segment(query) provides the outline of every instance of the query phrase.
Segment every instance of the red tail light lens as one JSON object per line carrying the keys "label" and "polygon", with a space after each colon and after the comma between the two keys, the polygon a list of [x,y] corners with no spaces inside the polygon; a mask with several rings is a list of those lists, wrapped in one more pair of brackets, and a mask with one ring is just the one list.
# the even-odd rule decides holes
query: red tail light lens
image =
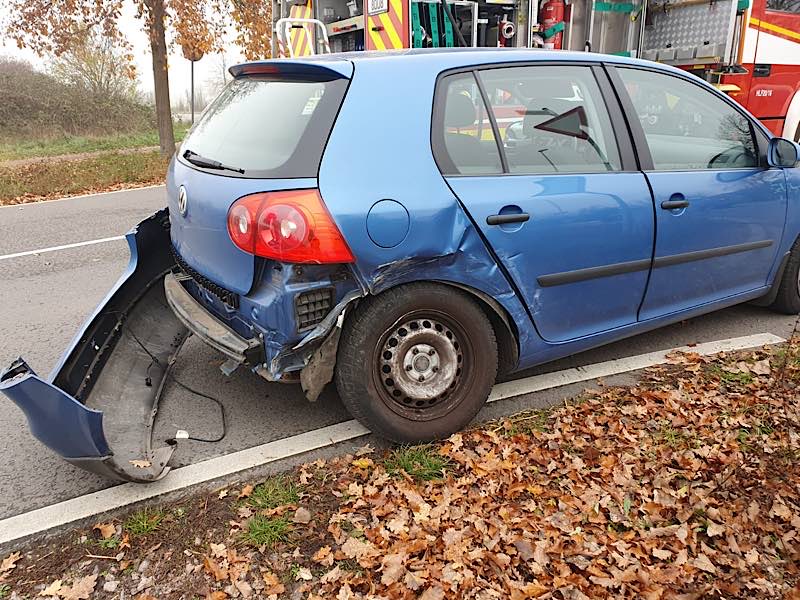
{"label": "red tail light lens", "polygon": [[231,239],[237,247],[251,254],[284,262],[297,263],[349,263],[355,260],[338,228],[327,210],[317,189],[305,189],[253,194],[237,200],[230,208],[228,214],[228,229]]}

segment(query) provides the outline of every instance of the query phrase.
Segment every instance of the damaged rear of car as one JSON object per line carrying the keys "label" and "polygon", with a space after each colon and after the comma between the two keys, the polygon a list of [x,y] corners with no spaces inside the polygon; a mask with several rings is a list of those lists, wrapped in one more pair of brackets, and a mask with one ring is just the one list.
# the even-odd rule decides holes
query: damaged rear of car
{"label": "damaged rear of car", "polygon": [[[72,463],[114,479],[140,482],[155,481],[169,471],[169,460],[183,432],[168,440],[151,440],[159,401],[185,340],[193,334],[222,354],[221,370],[228,375],[243,366],[271,382],[299,383],[312,401],[333,378],[349,412],[379,434],[403,442],[444,436],[466,424],[481,407],[494,381],[499,361],[508,370],[518,362],[517,323],[526,318],[523,307],[439,172],[430,152],[430,109],[438,68],[431,64],[423,77],[394,57],[395,73],[417,91],[402,109],[391,93],[393,70],[362,60],[358,77],[350,59],[265,61],[232,67],[233,81],[203,114],[172,161],[167,176],[168,207],[142,223],[127,236],[132,255],[128,269],[78,335],[49,379],[39,378],[21,358],[0,376],[0,389],[25,412],[34,436]],[[404,169],[395,163],[394,149],[404,155]],[[372,102],[382,93],[392,101],[376,105]]]}
{"label": "damaged rear of car", "polygon": [[[347,302],[362,294],[346,263],[352,262],[352,255],[330,219],[315,187],[321,154],[347,88],[353,65],[345,61],[333,69],[300,63],[234,67],[234,79],[196,125],[168,172],[169,206],[140,224],[127,236],[131,257],[128,269],[80,331],[48,379],[38,377],[21,357],[0,375],[0,389],[24,411],[34,436],[68,461],[112,479],[141,482],[155,481],[166,474],[177,439],[164,440],[154,449],[151,435],[159,401],[171,368],[186,338],[193,334],[228,357],[222,368],[228,374],[243,365],[271,380],[299,381],[299,371],[323,345]],[[315,398],[331,376],[332,362],[322,384],[308,378],[309,396]],[[295,259],[309,264],[302,268],[275,261]],[[313,234],[313,245],[300,247]]]}

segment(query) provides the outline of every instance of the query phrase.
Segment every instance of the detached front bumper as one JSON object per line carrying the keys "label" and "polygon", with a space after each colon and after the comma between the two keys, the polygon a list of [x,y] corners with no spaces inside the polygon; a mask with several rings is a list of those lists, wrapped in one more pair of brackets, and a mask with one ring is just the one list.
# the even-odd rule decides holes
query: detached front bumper
{"label": "detached front bumper", "polygon": [[165,441],[161,447],[153,449],[151,437],[158,402],[169,368],[190,331],[170,308],[165,297],[164,278],[175,266],[170,251],[168,212],[162,209],[127,235],[131,256],[127,270],[81,329],[48,379],[41,379],[20,357],[0,375],[0,390],[22,409],[36,438],[71,463],[110,478],[125,481],[149,482],[162,478],[169,470],[168,462],[175,448],[174,441]]}

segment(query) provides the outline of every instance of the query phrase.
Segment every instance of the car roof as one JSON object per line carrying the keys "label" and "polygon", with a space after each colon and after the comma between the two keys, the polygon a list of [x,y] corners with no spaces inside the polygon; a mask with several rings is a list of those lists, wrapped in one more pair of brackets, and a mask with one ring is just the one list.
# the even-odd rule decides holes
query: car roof
{"label": "car roof", "polygon": [[[414,61],[416,68],[437,72],[449,69],[479,65],[499,64],[514,62],[603,62],[623,65],[655,67],[666,72],[675,72],[685,75],[686,72],[664,64],[622,56],[588,52],[526,48],[418,48],[412,49],[377,51],[358,51],[317,55],[306,57],[275,59],[247,62],[242,65],[262,65],[271,63],[288,61],[306,64],[312,63],[329,69],[340,70],[336,68],[336,63],[346,62],[352,64],[366,61],[373,62],[377,61],[385,63],[388,69],[399,61],[405,62]],[[238,65],[230,71],[242,66]]]}

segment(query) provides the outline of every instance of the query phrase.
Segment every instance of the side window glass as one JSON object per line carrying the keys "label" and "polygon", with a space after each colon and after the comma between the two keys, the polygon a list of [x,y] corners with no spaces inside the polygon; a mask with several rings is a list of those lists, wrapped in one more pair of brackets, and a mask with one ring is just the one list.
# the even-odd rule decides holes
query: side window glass
{"label": "side window glass", "polygon": [[463,73],[445,77],[439,90],[441,97],[436,100],[444,102],[440,122],[436,123],[440,142],[437,158],[440,167],[445,174],[487,175],[503,173],[498,147],[489,118],[476,81],[471,73]]}
{"label": "side window glass", "polygon": [[775,11],[786,12],[800,15],[800,0],[767,0],[767,9]]}
{"label": "side window glass", "polygon": [[500,68],[481,71],[479,75],[486,91],[493,115],[497,122],[511,173],[539,174],[554,173],[594,173],[620,170],[620,159],[611,123],[598,85],[590,68],[583,66],[528,66]]}
{"label": "side window glass", "polygon": [[637,69],[619,68],[618,71],[625,85],[645,134],[656,170],[691,170],[749,168],[758,166],[758,157],[749,120],[734,108],[708,90],[677,77]]}

